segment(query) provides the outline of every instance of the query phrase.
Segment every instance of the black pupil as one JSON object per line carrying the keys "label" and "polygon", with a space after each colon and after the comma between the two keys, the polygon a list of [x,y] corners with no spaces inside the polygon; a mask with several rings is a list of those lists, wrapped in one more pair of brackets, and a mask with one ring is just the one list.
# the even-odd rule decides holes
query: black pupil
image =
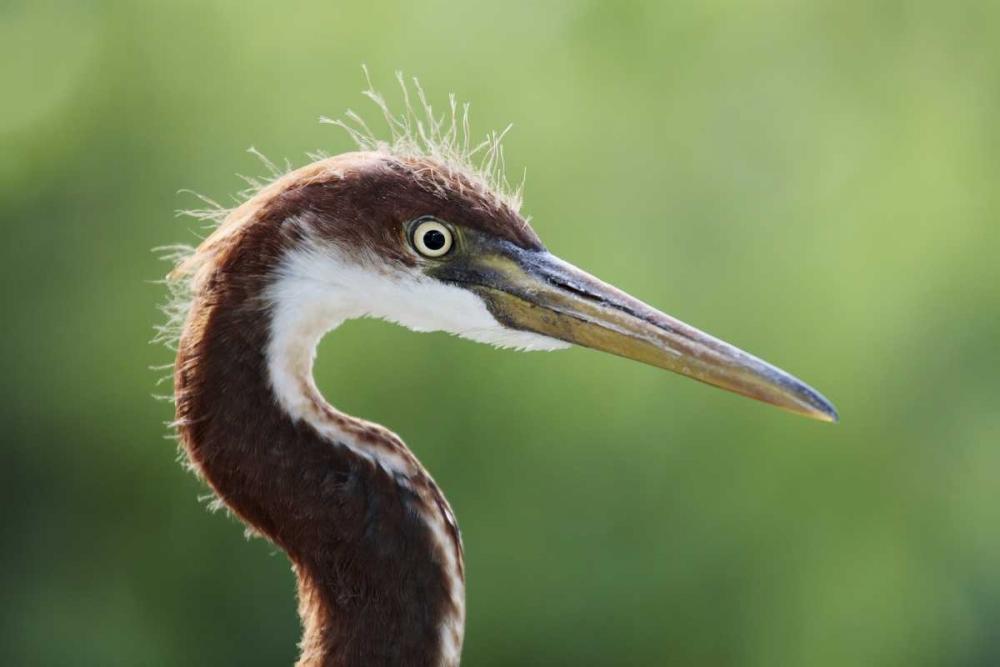
{"label": "black pupil", "polygon": [[436,251],[442,249],[446,243],[445,235],[439,230],[434,229],[426,232],[423,237],[423,243],[429,250]]}

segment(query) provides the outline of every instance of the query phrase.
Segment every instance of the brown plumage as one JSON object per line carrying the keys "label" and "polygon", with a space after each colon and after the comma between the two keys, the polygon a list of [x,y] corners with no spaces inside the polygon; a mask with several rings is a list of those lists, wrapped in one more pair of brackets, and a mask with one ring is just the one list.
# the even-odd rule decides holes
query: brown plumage
{"label": "brown plumage", "polygon": [[[225,503],[244,521],[290,554],[299,580],[300,611],[305,628],[301,665],[442,665],[437,635],[442,616],[453,612],[442,560],[419,513],[451,513],[437,486],[394,433],[332,410],[310,387],[317,419],[334,421],[372,449],[392,450],[409,459],[415,471],[407,486],[363,458],[322,438],[309,423],[295,422],[276,405],[267,374],[268,304],[262,297],[283,256],[302,241],[300,228],[285,223],[307,215],[312,229],[340,245],[377,251],[386,262],[412,266],[415,260],[402,249],[401,224],[429,211],[532,247],[540,244],[517,214],[466,184],[448,190],[429,185],[431,164],[423,160],[406,162],[371,154],[350,154],[322,161],[285,176],[237,209],[194,257],[199,286],[180,341],[175,374],[178,431],[192,463]],[[446,521],[462,578],[462,552],[458,530]],[[462,177],[441,172],[432,176],[444,183],[460,183]]]}
{"label": "brown plumage", "polygon": [[[432,478],[397,436],[378,425],[341,413],[322,399],[310,374],[315,347],[324,333],[350,317],[379,316],[418,330],[444,330],[482,342],[528,349],[555,349],[574,343],[649,363],[825,421],[836,420],[834,408],[814,390],[780,370],[653,309],[549,254],[517,209],[518,198],[505,191],[491,166],[483,172],[468,165],[469,151],[459,151],[453,102],[451,131],[427,110],[430,129],[418,133],[431,139],[421,150],[413,140],[413,124],[396,120],[392,146],[360,138],[363,151],[321,160],[275,179],[222,219],[219,228],[171,274],[191,300],[168,311],[181,325],[174,376],[177,429],[190,463],[240,519],[287,552],[297,575],[304,635],[299,667],[455,666],[459,663],[465,614],[462,543],[453,513]],[[501,155],[495,135],[487,155]]]}

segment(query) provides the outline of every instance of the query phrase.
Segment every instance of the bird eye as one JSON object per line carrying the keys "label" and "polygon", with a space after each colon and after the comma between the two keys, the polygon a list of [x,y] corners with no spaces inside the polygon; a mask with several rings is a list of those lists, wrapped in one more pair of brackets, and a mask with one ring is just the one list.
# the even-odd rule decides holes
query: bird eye
{"label": "bird eye", "polygon": [[435,220],[426,220],[418,225],[412,234],[413,243],[419,253],[428,257],[440,257],[448,253],[453,244],[452,232],[443,224]]}

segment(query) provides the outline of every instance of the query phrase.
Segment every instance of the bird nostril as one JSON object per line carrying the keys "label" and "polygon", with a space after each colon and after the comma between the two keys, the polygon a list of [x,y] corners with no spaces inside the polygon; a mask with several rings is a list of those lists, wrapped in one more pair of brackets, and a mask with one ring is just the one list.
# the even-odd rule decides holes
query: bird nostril
{"label": "bird nostril", "polygon": [[549,276],[545,279],[552,285],[577,296],[592,302],[603,304],[607,304],[607,301],[603,297],[578,286],[572,283],[553,276]]}

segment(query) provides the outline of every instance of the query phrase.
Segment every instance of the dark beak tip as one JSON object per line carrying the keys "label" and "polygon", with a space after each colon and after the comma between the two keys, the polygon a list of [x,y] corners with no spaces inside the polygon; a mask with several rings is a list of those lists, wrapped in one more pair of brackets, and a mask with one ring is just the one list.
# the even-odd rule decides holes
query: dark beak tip
{"label": "dark beak tip", "polygon": [[824,397],[817,392],[812,391],[813,396],[809,402],[812,409],[808,416],[820,421],[833,424],[839,423],[840,418],[836,407]]}
{"label": "dark beak tip", "polygon": [[829,419],[829,423],[836,424],[840,421],[839,413],[833,405],[828,403],[827,406],[828,410],[827,415]]}
{"label": "dark beak tip", "polygon": [[829,405],[829,409],[821,412],[821,416],[818,417],[819,420],[827,423],[834,424],[838,424],[840,419],[838,413],[835,408]]}

